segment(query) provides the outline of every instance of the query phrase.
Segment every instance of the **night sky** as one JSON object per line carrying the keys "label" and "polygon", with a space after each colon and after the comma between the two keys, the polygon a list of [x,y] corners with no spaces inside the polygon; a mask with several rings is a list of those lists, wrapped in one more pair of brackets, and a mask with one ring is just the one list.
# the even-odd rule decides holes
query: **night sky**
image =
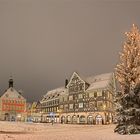
{"label": "night sky", "polygon": [[129,31],[134,22],[140,29],[140,1],[132,0],[79,0],[0,0],[0,94],[1,96],[8,87],[8,81],[10,76],[12,75],[15,83],[15,88],[23,91],[23,96],[29,101],[35,101],[40,99],[47,91],[64,85],[65,79],[70,77],[74,71],[78,72],[83,77],[105,73],[114,71],[115,66],[119,60],[119,51],[121,51],[125,37],[124,32]]}

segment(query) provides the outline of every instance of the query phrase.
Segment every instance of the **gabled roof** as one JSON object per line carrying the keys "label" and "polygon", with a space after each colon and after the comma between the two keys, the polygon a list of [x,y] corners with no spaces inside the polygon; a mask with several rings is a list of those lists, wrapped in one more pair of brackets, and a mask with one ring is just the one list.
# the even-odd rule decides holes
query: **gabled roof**
{"label": "gabled roof", "polygon": [[[89,78],[84,78],[80,76],[79,75],[77,72],[74,72],[71,77],[69,82],[69,84],[72,78],[75,74],[83,81],[87,84],[88,84],[88,89],[87,87],[86,92],[88,90],[95,89],[99,89],[107,87],[110,81],[113,76],[113,73],[107,73],[93,76],[87,77]],[[67,86],[68,88],[68,85]]]}
{"label": "gabled roof", "polygon": [[20,94],[12,87],[11,87],[9,88],[5,91],[5,92],[1,97],[1,98],[14,99],[20,99],[25,100],[25,98]]}

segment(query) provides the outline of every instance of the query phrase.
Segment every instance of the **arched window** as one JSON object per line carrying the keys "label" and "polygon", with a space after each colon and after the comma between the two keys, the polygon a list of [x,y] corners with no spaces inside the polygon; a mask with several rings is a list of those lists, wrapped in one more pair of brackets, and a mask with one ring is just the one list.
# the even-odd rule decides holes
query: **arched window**
{"label": "arched window", "polygon": [[69,114],[66,118],[66,123],[71,123],[71,116]]}
{"label": "arched window", "polygon": [[77,123],[77,117],[78,116],[74,115],[72,117],[72,123],[75,124]]}
{"label": "arched window", "polygon": [[85,123],[86,122],[86,118],[83,114],[81,117],[80,115],[79,122],[81,123]]}

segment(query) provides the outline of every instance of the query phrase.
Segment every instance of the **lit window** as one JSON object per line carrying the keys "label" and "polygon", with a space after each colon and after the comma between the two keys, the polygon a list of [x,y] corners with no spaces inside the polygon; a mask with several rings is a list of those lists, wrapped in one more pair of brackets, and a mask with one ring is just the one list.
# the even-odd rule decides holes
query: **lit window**
{"label": "lit window", "polygon": [[79,108],[83,108],[83,103],[79,103]]}
{"label": "lit window", "polygon": [[92,92],[90,93],[89,94],[89,98],[94,97],[94,93]]}
{"label": "lit window", "polygon": [[78,96],[79,99],[83,98],[83,96],[84,95],[80,94]]}
{"label": "lit window", "polygon": [[98,96],[102,96],[102,91],[98,91],[97,95],[98,93]]}
{"label": "lit window", "polygon": [[98,101],[97,103],[97,107],[100,108],[103,106],[103,102],[102,101]]}
{"label": "lit window", "polygon": [[69,104],[69,109],[73,109],[73,104]]}

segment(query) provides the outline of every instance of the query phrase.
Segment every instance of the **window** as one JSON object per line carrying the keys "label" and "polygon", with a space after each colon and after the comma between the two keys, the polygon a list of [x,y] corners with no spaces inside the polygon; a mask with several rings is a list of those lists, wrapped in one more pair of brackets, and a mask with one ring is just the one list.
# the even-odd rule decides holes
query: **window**
{"label": "window", "polygon": [[109,104],[110,108],[112,107],[112,103],[110,101],[110,106]]}
{"label": "window", "polygon": [[78,96],[79,99],[83,98],[83,96],[84,95],[80,94]]}
{"label": "window", "polygon": [[110,93],[109,90],[106,94],[106,98],[110,99]]}
{"label": "window", "polygon": [[92,93],[89,93],[89,98],[94,97],[94,93],[90,92]]}
{"label": "window", "polygon": [[56,104],[55,103],[55,100],[51,100],[50,103],[52,105]]}
{"label": "window", "polygon": [[21,97],[22,96],[18,96],[19,100]]}
{"label": "window", "polygon": [[71,96],[73,95],[69,96],[69,100],[73,100],[73,96]]}
{"label": "window", "polygon": [[83,90],[84,89],[84,85],[81,83],[79,86],[80,90]]}
{"label": "window", "polygon": [[103,106],[103,102],[102,101],[98,101],[97,103],[97,107],[100,108]]}
{"label": "window", "polygon": [[106,93],[103,89],[102,94],[102,96],[105,97],[105,93]]}
{"label": "window", "polygon": [[82,123],[85,123],[86,119],[86,117],[84,116],[80,116],[79,120],[81,124]]}
{"label": "window", "polygon": [[60,102],[63,102],[63,98],[62,95],[59,99]]}
{"label": "window", "polygon": [[97,92],[95,90],[94,95],[95,99],[97,96]]}
{"label": "window", "polygon": [[83,108],[83,103],[79,103],[79,108]]}
{"label": "window", "polygon": [[69,109],[73,109],[73,104],[69,104]]}
{"label": "window", "polygon": [[110,92],[110,98],[112,101],[113,97],[112,99],[112,94]]}
{"label": "window", "polygon": [[56,111],[56,107],[54,107],[54,111]]}
{"label": "window", "polygon": [[64,98],[64,101],[67,101],[68,99],[66,95]]}
{"label": "window", "polygon": [[102,96],[102,91],[98,91],[97,95],[98,93],[98,96]]}
{"label": "window", "polygon": [[74,91],[78,91],[78,86],[76,85],[75,84]]}
{"label": "window", "polygon": [[60,105],[60,109],[63,109],[63,105]]}

